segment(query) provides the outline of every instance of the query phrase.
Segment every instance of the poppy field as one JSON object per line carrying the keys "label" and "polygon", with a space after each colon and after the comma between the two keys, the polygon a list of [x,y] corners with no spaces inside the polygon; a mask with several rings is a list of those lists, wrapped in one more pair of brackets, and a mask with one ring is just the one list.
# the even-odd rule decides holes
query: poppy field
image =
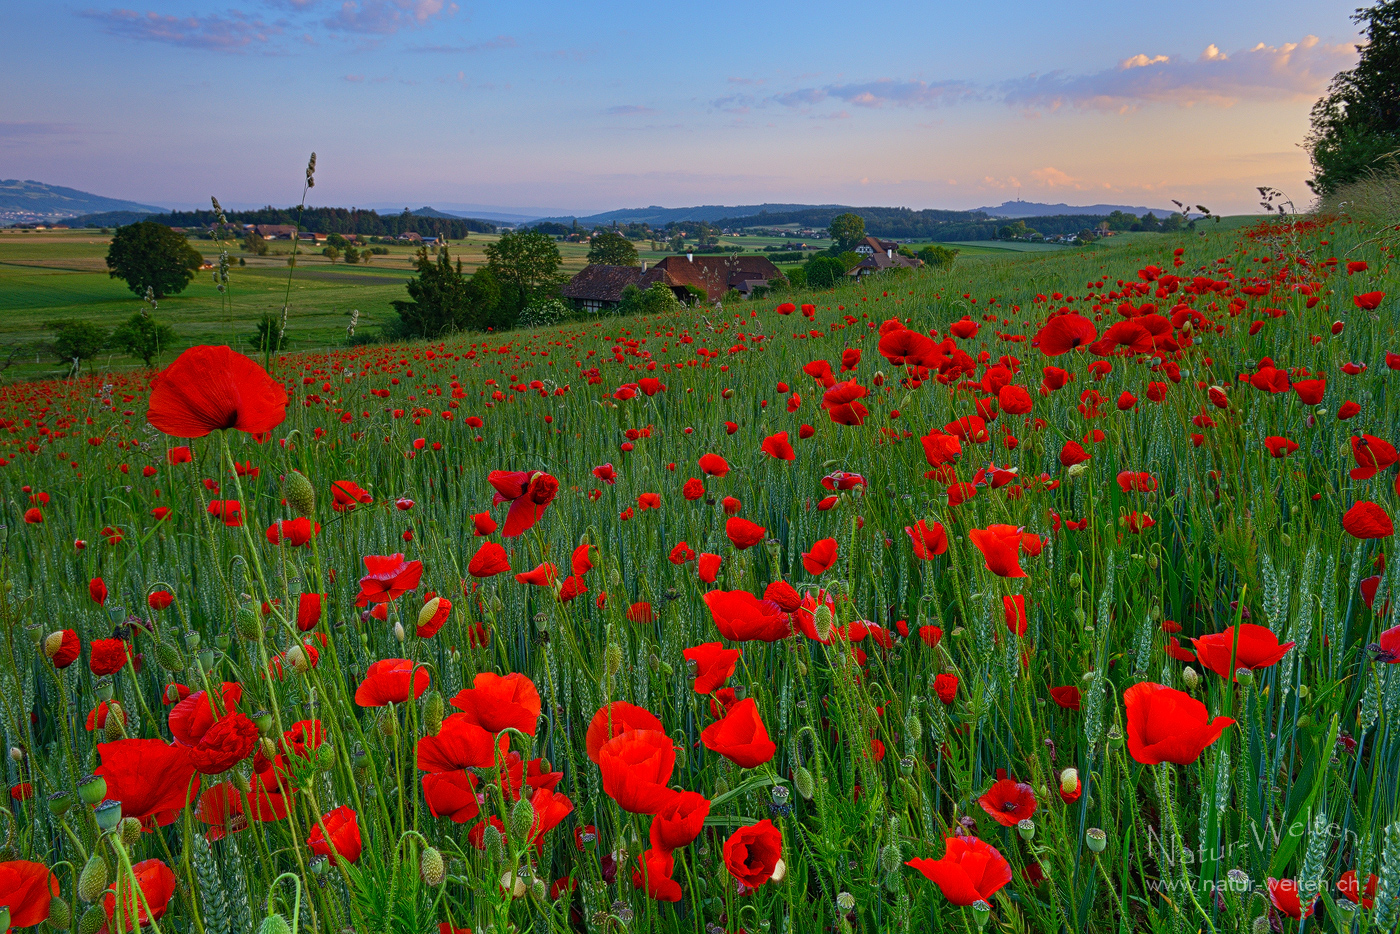
{"label": "poppy field", "polygon": [[1400,598],[1387,566],[1400,485],[1395,232],[1321,218],[1291,218],[1247,229],[865,279],[836,289],[644,318],[600,317],[541,330],[253,359],[223,347],[193,346],[163,369],[0,388],[0,483],[5,499],[0,696],[7,790],[0,869],[0,928],[217,934],[316,932],[1001,932],[1392,931],[1400,918]]}

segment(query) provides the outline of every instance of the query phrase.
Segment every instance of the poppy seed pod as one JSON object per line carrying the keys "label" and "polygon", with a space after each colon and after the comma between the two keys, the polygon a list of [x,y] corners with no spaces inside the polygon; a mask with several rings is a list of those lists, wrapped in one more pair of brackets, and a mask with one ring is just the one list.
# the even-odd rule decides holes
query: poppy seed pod
{"label": "poppy seed pod", "polygon": [[95,806],[106,798],[107,784],[106,779],[99,775],[90,775],[78,784],[78,792],[80,800],[87,806]]}
{"label": "poppy seed pod", "polygon": [[425,884],[432,886],[440,885],[445,879],[445,865],[441,852],[430,846],[424,850],[420,862],[420,873]]}
{"label": "poppy seed pod", "polygon": [[258,929],[257,934],[290,934],[290,928],[286,920],[281,915],[274,912],[265,917]]}
{"label": "poppy seed pod", "polygon": [[112,699],[114,691],[112,682],[110,677],[103,677],[94,683],[94,695],[98,702],[109,701]]}
{"label": "poppy seed pod", "polygon": [[61,817],[70,810],[74,803],[74,794],[70,791],[65,790],[52,793],[48,796],[47,801],[51,813],[56,817]]}
{"label": "poppy seed pod", "polygon": [[77,887],[78,894],[81,900],[85,902],[95,901],[107,887],[109,870],[105,860],[98,852],[94,851],[84,866],[79,876]]}
{"label": "poppy seed pod", "polygon": [[101,906],[92,905],[84,914],[79,923],[79,934],[95,934],[106,927],[108,918]]}
{"label": "poppy seed pod", "polygon": [[1035,825],[1032,819],[1027,818],[1020,820],[1017,824],[1017,830],[1022,839],[1028,841],[1033,840],[1035,833]]}
{"label": "poppy seed pod", "polygon": [[1096,828],[1089,828],[1086,832],[1086,842],[1090,850],[1096,853],[1103,852],[1106,848],[1107,842],[1105,833],[1102,829]]}
{"label": "poppy seed pod", "polygon": [[286,477],[284,484],[284,494],[288,505],[295,513],[299,517],[311,516],[314,512],[315,500],[315,492],[309,480],[300,472],[293,470]]}
{"label": "poppy seed pod", "polygon": [[95,808],[94,815],[100,829],[104,832],[111,832],[117,829],[122,819],[122,806],[120,801],[106,800]]}

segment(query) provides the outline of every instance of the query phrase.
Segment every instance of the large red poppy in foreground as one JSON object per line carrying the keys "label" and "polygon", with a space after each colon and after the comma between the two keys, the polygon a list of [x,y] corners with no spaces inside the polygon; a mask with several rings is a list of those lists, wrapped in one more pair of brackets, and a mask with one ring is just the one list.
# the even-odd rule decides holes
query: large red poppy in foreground
{"label": "large red poppy in foreground", "polygon": [[166,434],[182,438],[200,438],[215,430],[232,428],[253,434],[263,434],[283,423],[288,397],[282,385],[251,359],[224,346],[195,346],[185,351],[157,377],[150,396],[147,418],[152,425]]}

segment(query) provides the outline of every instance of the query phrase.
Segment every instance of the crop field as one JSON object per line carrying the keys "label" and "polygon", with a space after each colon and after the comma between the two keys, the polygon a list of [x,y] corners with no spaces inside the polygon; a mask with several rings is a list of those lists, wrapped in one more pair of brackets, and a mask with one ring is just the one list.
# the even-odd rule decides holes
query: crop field
{"label": "crop field", "polygon": [[[1127,237],[1109,247],[960,256],[952,269],[878,275],[831,290],[647,318],[602,316],[535,331],[463,335],[429,344],[345,346],[346,311],[372,325],[403,292],[410,250],[351,267],[310,256],[292,276],[289,353],[244,357],[255,316],[283,304],[286,256],[248,257],[223,302],[206,274],[158,310],[191,346],[157,374],[116,358],[77,380],[10,381],[0,393],[0,490],[4,495],[0,713],[7,787],[0,909],[13,927],[164,934],[622,932],[1105,932],[1394,931],[1400,916],[1400,593],[1388,568],[1400,483],[1395,231],[1300,217],[1233,230]],[[36,338],[49,317],[125,318],[140,303],[102,268],[103,237],[80,232],[0,235],[0,341]],[[487,240],[474,236],[462,250],[469,266]]]}

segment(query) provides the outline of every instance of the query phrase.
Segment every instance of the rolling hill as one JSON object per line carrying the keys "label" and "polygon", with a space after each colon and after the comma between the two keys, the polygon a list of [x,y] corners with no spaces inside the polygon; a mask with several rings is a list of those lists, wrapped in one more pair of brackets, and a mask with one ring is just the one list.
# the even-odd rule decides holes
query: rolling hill
{"label": "rolling hill", "polygon": [[52,222],[82,215],[119,211],[146,214],[163,212],[163,208],[120,199],[104,197],[75,189],[29,180],[0,180],[0,224]]}

